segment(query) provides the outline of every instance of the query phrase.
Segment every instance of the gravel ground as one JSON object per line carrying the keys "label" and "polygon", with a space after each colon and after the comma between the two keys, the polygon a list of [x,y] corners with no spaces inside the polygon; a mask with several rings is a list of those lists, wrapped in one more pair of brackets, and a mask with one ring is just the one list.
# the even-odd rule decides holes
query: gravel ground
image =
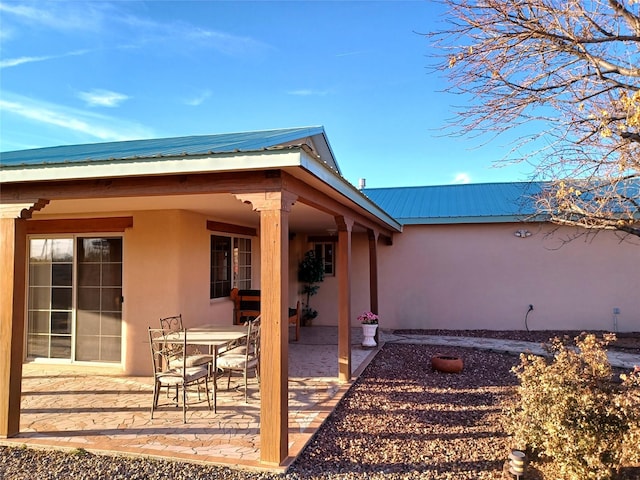
{"label": "gravel ground", "polygon": [[[0,479],[15,480],[86,479],[249,479],[317,480],[332,479],[500,479],[510,443],[500,426],[501,402],[513,395],[517,379],[509,370],[519,362],[516,356],[462,348],[415,345],[387,345],[375,358],[286,474],[280,475],[185,463],[126,457],[101,456],[82,451],[67,453],[53,451],[0,447]],[[447,374],[431,371],[430,358],[436,353],[461,356],[466,366],[461,374]],[[555,479],[542,473],[547,466],[530,465],[526,480]],[[625,480],[640,480],[640,466],[626,470],[621,478]]]}
{"label": "gravel ground", "polygon": [[[427,330],[415,330],[405,329],[403,330],[395,330],[394,333],[399,334],[428,335],[461,336],[459,337],[484,337],[511,340],[527,341],[537,343],[544,343],[555,336],[566,337],[571,340],[584,332],[578,331],[521,330],[509,330],[505,331],[487,330],[439,330],[435,329]],[[608,349],[640,354],[640,332],[624,332],[616,334],[616,340],[608,345]],[[608,332],[604,331],[589,331],[599,337]]]}

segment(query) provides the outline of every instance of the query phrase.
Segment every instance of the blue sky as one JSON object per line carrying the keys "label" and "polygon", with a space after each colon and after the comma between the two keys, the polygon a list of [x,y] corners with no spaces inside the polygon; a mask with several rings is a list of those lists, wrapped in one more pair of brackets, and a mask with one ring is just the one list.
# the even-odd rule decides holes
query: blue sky
{"label": "blue sky", "polygon": [[442,9],[434,1],[226,1],[135,1],[40,1],[34,2],[0,1],[0,151],[5,151],[56,145],[206,134],[316,125],[323,125],[345,178],[356,186],[360,177],[367,178],[367,187],[379,187],[528,180],[528,170],[522,165],[496,168],[494,163],[507,153],[506,140],[496,140],[480,147],[480,140],[443,137],[441,129],[462,99],[443,93],[447,80],[428,71],[432,51],[428,41],[419,34],[440,27]]}

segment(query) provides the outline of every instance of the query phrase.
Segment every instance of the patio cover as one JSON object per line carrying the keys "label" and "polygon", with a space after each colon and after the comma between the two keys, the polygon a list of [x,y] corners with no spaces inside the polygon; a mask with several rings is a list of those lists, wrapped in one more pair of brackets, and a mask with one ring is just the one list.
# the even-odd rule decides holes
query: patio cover
{"label": "patio cover", "polygon": [[130,216],[95,216],[95,212],[132,208],[156,208],[160,205],[214,214],[217,219],[233,219],[242,224],[259,223],[260,230],[263,337],[262,342],[262,373],[261,436],[261,461],[266,464],[282,464],[287,458],[287,368],[288,259],[290,231],[338,231],[338,250],[336,272],[339,284],[338,329],[339,378],[346,382],[351,379],[350,348],[350,298],[351,240],[353,232],[367,233],[369,240],[371,309],[377,311],[377,272],[376,251],[379,237],[391,245],[393,234],[401,231],[401,225],[342,177],[322,127],[305,127],[269,131],[42,148],[0,153],[0,239],[2,246],[0,257],[0,413],[0,437],[11,437],[19,432],[21,384],[25,320],[26,262],[27,234],[109,231],[123,231],[134,226]]}

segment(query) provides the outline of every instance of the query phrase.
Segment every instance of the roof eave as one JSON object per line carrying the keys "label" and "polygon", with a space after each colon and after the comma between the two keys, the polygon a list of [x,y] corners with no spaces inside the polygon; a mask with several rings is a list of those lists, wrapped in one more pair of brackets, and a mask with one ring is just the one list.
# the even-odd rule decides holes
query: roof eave
{"label": "roof eave", "polygon": [[5,183],[64,180],[82,180],[96,178],[114,178],[156,175],[211,173],[272,168],[280,168],[299,165],[300,148],[288,148],[286,149],[274,149],[236,153],[222,153],[211,155],[202,155],[171,157],[161,157],[141,158],[112,161],[73,162],[4,168],[0,171],[0,182]]}
{"label": "roof eave", "polygon": [[32,182],[63,180],[78,180],[167,175],[182,174],[216,173],[234,171],[276,169],[295,167],[304,168],[333,189],[373,215],[390,229],[398,232],[402,231],[402,225],[385,212],[344,179],[333,167],[305,145],[295,146],[243,152],[167,157],[136,158],[119,160],[59,163],[47,165],[25,165],[3,168],[0,172],[0,182],[5,183]]}
{"label": "roof eave", "polygon": [[532,215],[511,215],[489,216],[467,216],[455,217],[401,218],[396,219],[401,225],[441,225],[464,224],[478,224],[501,223],[532,223],[548,221],[548,216],[531,214]]}
{"label": "roof eave", "polygon": [[402,224],[395,219],[367,197],[354,186],[332,169],[324,162],[315,156],[310,155],[306,150],[303,150],[300,166],[304,168],[316,177],[344,196],[382,221],[392,230],[398,232],[402,232]]}

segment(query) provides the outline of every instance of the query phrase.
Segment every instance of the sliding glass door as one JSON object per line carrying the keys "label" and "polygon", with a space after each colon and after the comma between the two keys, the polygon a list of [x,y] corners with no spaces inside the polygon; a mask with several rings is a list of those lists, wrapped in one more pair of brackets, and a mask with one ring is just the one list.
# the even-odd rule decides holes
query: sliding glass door
{"label": "sliding glass door", "polygon": [[71,361],[121,362],[122,302],[122,239],[118,237],[76,237],[72,238],[30,238],[27,331],[27,358],[65,359]]}

